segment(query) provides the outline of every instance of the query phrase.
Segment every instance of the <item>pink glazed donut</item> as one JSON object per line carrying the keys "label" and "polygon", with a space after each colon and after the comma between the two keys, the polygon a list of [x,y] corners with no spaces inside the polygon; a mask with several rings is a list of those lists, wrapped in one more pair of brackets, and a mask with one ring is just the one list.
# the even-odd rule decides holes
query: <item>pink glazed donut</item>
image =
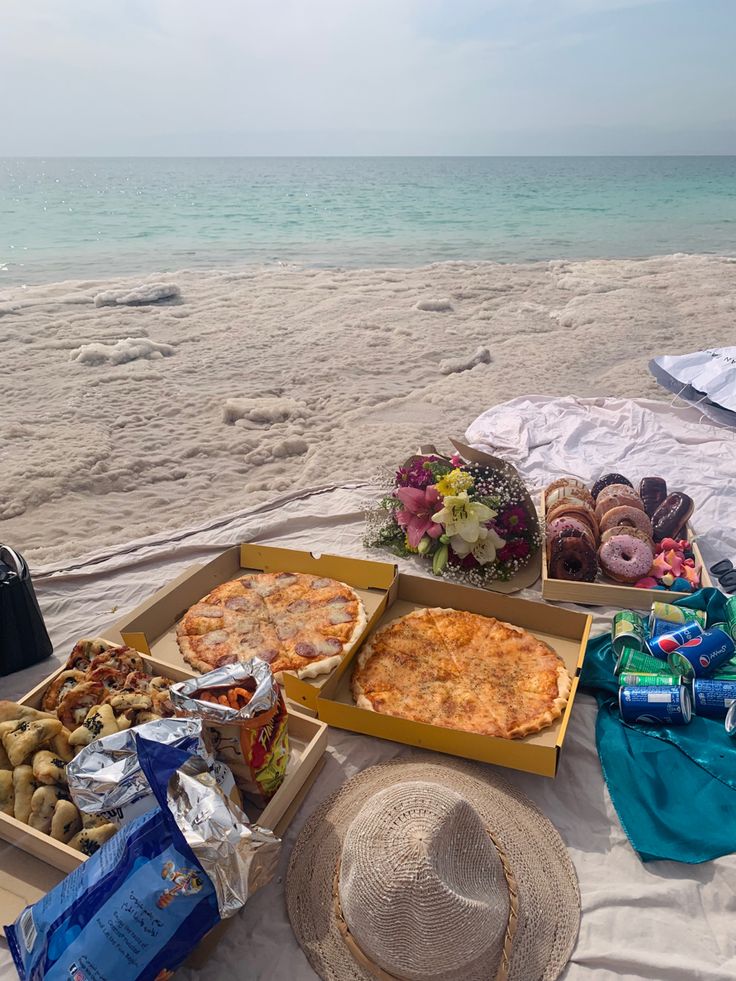
{"label": "pink glazed donut", "polygon": [[652,565],[652,553],[647,543],[632,535],[622,534],[610,538],[599,547],[598,557],[601,568],[605,574],[615,581],[625,583],[634,583],[643,577],[647,575]]}

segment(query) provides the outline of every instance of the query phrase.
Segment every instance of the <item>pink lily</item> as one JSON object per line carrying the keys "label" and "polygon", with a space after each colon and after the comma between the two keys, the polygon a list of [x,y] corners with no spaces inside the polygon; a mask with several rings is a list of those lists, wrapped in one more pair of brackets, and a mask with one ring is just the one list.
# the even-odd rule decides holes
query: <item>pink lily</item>
{"label": "pink lily", "polygon": [[424,535],[428,534],[431,538],[437,538],[445,532],[442,525],[432,520],[432,515],[437,512],[442,501],[441,497],[433,485],[423,490],[410,487],[402,487],[397,489],[396,496],[405,507],[397,511],[396,518],[400,526],[406,529],[409,545],[413,548],[417,548]]}

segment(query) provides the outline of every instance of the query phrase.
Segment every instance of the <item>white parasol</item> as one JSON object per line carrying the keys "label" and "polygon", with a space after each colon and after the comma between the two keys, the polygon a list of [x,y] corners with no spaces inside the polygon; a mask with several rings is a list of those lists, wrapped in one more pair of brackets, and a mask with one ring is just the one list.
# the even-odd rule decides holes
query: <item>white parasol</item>
{"label": "white parasol", "polygon": [[736,347],[724,347],[675,356],[664,355],[649,361],[649,369],[659,383],[685,401],[694,405],[715,422],[736,428]]}

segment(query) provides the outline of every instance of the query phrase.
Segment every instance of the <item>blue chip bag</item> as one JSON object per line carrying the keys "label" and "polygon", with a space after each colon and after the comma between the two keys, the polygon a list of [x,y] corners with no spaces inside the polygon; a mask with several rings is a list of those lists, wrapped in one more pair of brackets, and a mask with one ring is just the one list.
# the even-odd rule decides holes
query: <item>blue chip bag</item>
{"label": "blue chip bag", "polygon": [[205,934],[223,917],[231,915],[244,904],[249,894],[274,874],[280,843],[270,832],[248,826],[246,816],[220,791],[201,757],[136,736],[139,762],[160,805],[125,826],[39,902],[26,908],[13,925],[4,928],[21,981],[162,981],[169,978]]}

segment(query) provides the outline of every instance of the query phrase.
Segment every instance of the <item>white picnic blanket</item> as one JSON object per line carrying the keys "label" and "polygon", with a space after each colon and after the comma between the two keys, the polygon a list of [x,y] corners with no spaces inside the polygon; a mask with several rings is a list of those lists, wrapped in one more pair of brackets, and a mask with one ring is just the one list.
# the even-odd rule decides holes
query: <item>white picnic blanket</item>
{"label": "white picnic blanket", "polygon": [[[555,780],[503,770],[503,775],[532,798],[558,829],[568,847],[579,876],[583,912],[578,943],[563,977],[568,981],[697,981],[722,981],[736,976],[736,889],[736,855],[698,866],[664,862],[643,865],[633,852],[619,824],[603,782],[594,743],[595,701],[582,694],[576,702],[559,773]],[[699,423],[700,414],[692,409],[673,410],[654,402],[533,397],[514,400],[484,413],[468,430],[467,441],[511,459],[535,490],[565,472],[590,480],[611,468],[633,479],[650,474],[664,475],[673,488],[685,489],[696,499],[695,525],[707,562],[726,555],[736,559],[736,433]],[[225,546],[247,540],[349,555],[362,555],[362,506],[374,493],[369,486],[326,488],[222,519],[216,525],[134,543],[80,563],[64,573],[35,574],[36,589],[60,660],[76,638],[103,631],[123,613],[193,563],[210,559]],[[203,972],[181,971],[180,978],[314,981],[315,976],[292,936],[284,904],[284,871],[293,842],[308,812],[352,774],[376,762],[413,753],[397,744],[331,729],[327,763],[286,835],[279,874],[234,920]],[[20,696],[54,667],[48,662],[0,681],[0,698]],[[6,948],[0,943],[0,980],[15,977]],[[597,628],[607,627],[612,610],[595,609]],[[538,599],[539,584],[522,595]],[[693,803],[693,820],[697,822],[697,801]]]}

